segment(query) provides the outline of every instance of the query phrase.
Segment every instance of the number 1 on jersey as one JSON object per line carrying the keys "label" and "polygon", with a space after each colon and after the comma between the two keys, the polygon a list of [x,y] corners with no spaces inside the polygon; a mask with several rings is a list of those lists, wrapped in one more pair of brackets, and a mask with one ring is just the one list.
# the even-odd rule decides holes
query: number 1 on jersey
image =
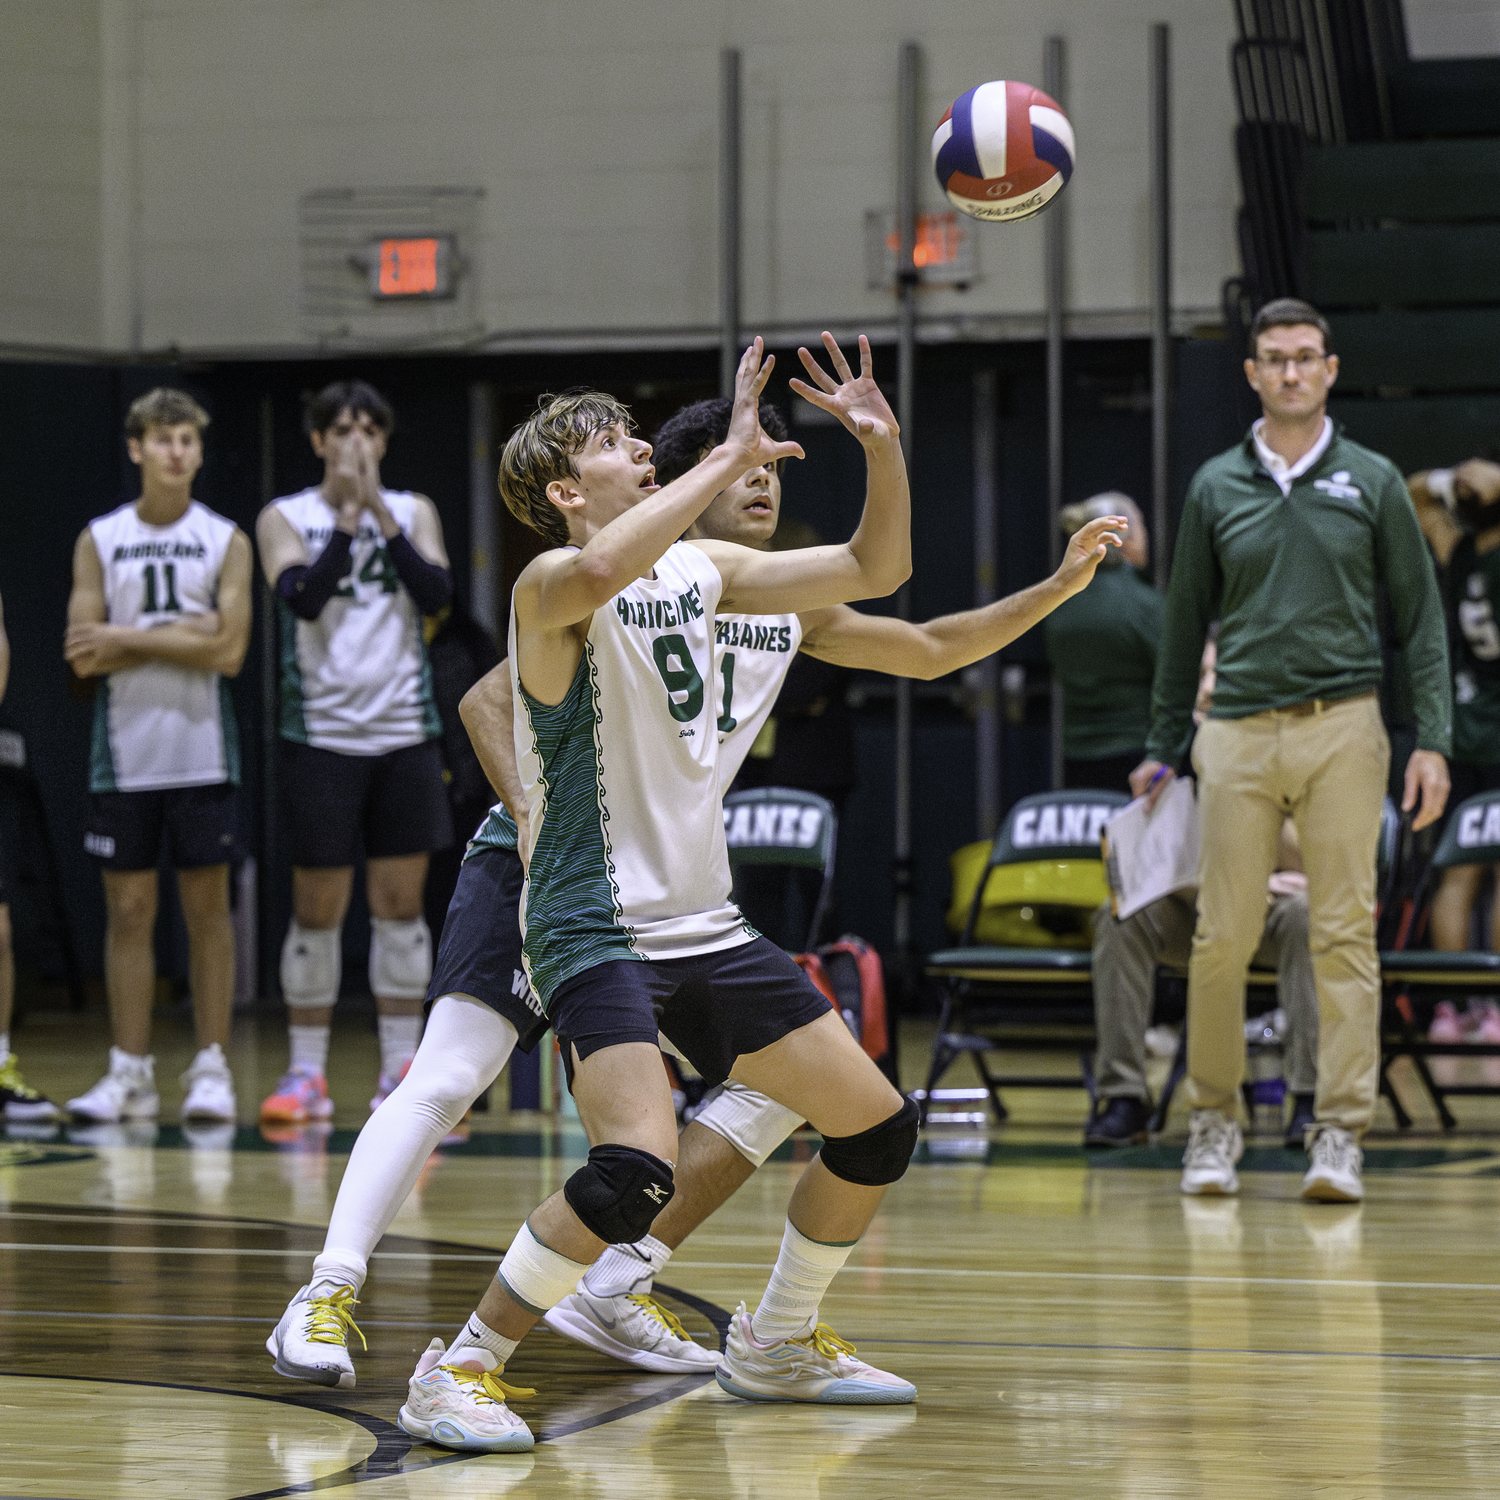
{"label": "number 1 on jersey", "polygon": [[168,562],[161,565],[165,585],[164,602],[158,604],[158,589],[156,563],[148,563],[143,568],[145,594],[143,612],[152,613],[171,611],[180,612],[181,606],[175,591],[175,563]]}
{"label": "number 1 on jersey", "polygon": [[734,684],[735,654],[726,652],[722,660],[723,695],[722,712],[717,722],[717,728],[721,734],[728,734],[736,728],[737,721],[732,714],[732,703]]}

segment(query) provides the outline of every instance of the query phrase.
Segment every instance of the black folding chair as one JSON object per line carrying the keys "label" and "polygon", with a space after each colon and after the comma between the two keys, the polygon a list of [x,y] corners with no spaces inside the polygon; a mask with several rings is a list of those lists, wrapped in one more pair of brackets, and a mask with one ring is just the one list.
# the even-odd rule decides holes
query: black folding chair
{"label": "black folding chair", "polygon": [[[784,787],[764,787],[728,794],[723,805],[726,840],[737,900],[753,923],[790,952],[815,949],[832,896],[837,843],[837,815],[831,802],[818,794]],[[821,877],[808,912],[805,940],[799,921],[798,897],[804,888],[794,878],[761,883],[750,873],[774,869],[788,875],[800,870],[814,871]]]}
{"label": "black folding chair", "polygon": [[[1033,892],[1033,910],[1045,910],[1065,866],[1085,862],[1102,867],[1100,838],[1105,822],[1130,799],[1113,791],[1078,790],[1040,794],[1022,799],[1012,808],[995,837],[983,875],[977,884],[958,946],[930,954],[923,972],[944,984],[945,996],[925,1088],[918,1097],[924,1112],[940,1080],[960,1055],[971,1055],[999,1120],[1009,1115],[999,1092],[1002,1087],[1083,1088],[1093,1097],[1094,1021],[1090,948],[990,946],[974,942],[989,887],[1002,869],[1014,879],[1018,893]],[[993,1051],[1056,1051],[1061,1045],[1077,1049],[1081,1075],[995,1074],[986,1056]]]}

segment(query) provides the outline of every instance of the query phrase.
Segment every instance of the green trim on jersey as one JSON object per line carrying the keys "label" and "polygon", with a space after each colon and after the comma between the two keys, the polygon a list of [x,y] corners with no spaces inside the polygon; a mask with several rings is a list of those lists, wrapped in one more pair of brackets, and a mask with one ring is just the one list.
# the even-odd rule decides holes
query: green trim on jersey
{"label": "green trim on jersey", "polygon": [[109,680],[107,675],[99,678],[95,695],[90,754],[90,791],[96,793],[117,791],[116,775],[109,732]]}
{"label": "green trim on jersey", "polygon": [[241,751],[237,723],[228,681],[221,676],[218,683],[222,742],[224,753],[225,779],[228,784],[238,787],[241,783]]}
{"label": "green trim on jersey", "polygon": [[286,603],[278,597],[277,610],[279,634],[280,680],[280,715],[279,732],[281,737],[302,744],[310,743],[303,709],[303,689],[301,668],[298,653],[297,618]]}
{"label": "green trim on jersey", "polygon": [[540,786],[544,801],[544,820],[531,858],[525,910],[524,949],[533,989],[546,1008],[557,986],[577,974],[611,960],[640,959],[623,916],[607,832],[609,813],[604,804],[598,733],[602,718],[592,643],[587,643],[566,697],[555,707],[541,704],[520,688],[541,770]]}
{"label": "green trim on jersey", "polygon": [[466,847],[463,859],[467,860],[475,855],[490,849],[497,849],[516,852],[518,848],[518,831],[516,823],[504,805],[497,803],[488,813]]}
{"label": "green trim on jersey", "polygon": [[421,665],[420,672],[420,685],[424,735],[428,739],[439,738],[444,731],[436,703],[430,662],[423,633],[422,621],[419,616],[417,623],[417,649]]}

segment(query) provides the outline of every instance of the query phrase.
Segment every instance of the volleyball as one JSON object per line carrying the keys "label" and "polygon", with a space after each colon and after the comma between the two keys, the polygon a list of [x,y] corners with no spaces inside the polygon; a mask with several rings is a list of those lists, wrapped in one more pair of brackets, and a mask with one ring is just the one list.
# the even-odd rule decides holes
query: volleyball
{"label": "volleyball", "polygon": [[1074,169],[1075,145],[1072,125],[1057,103],[1044,92],[1021,81],[995,81],[982,84],[961,95],[943,116],[934,134],[932,147],[935,173],[951,204],[966,214],[985,221],[1012,222],[1035,216],[1066,185]]}

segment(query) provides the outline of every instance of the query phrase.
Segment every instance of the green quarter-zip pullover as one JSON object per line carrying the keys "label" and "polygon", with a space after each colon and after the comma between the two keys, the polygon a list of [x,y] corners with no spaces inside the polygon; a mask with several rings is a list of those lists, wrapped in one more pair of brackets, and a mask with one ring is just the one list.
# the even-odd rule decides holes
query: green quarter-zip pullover
{"label": "green quarter-zip pullover", "polygon": [[1192,479],[1184,507],[1168,593],[1164,634],[1154,679],[1148,754],[1172,766],[1180,763],[1189,742],[1202,646],[1211,620],[1220,619],[1216,680],[1211,717],[1235,719],[1316,699],[1345,699],[1379,687],[1383,669],[1376,603],[1383,584],[1402,670],[1409,678],[1420,749],[1450,753],[1452,709],[1443,611],[1433,564],[1402,476],[1388,459],[1346,438],[1336,427],[1326,449],[1285,493],[1261,461],[1253,436],[1205,464]]}

